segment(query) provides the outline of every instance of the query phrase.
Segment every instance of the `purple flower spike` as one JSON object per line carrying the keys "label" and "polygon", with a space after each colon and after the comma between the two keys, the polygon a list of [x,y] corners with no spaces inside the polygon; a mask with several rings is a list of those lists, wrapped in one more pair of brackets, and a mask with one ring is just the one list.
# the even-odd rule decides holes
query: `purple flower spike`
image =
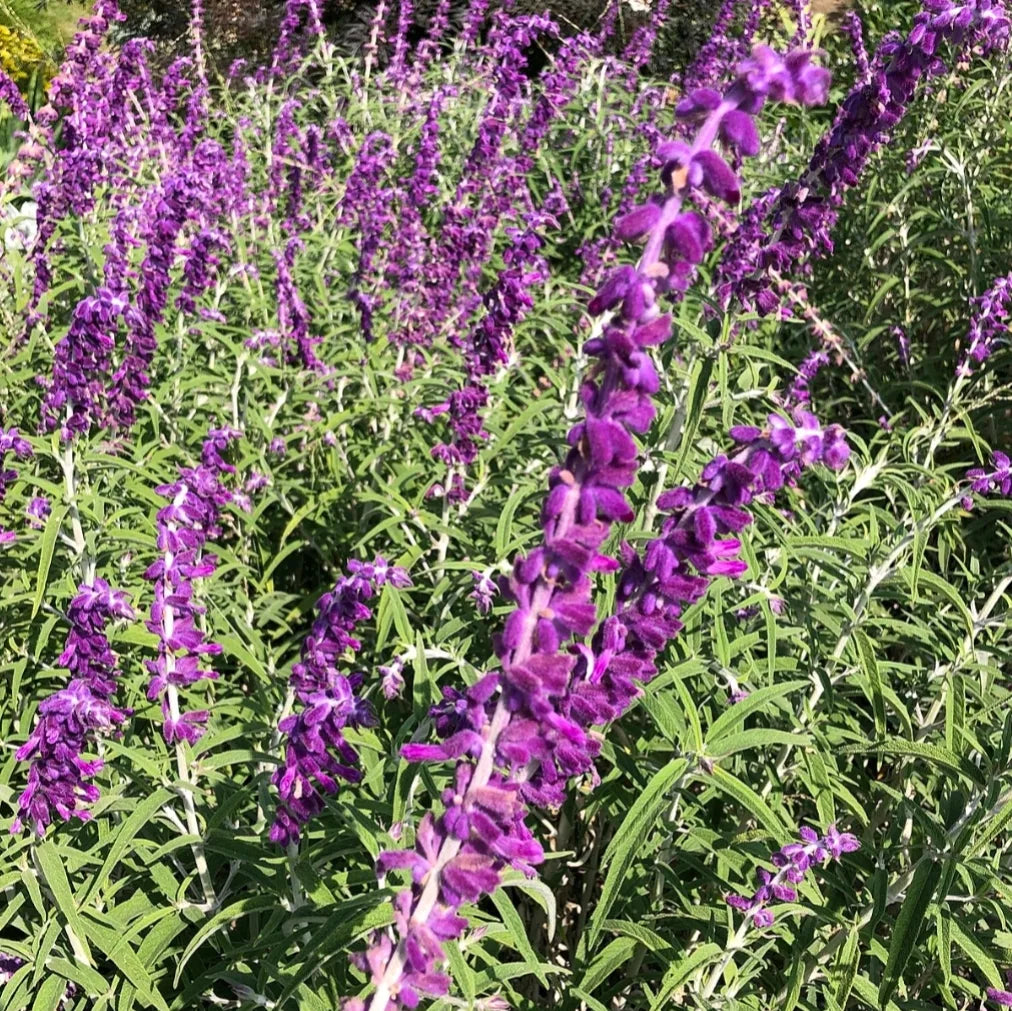
{"label": "purple flower spike", "polygon": [[178,689],[218,675],[207,667],[205,657],[222,652],[219,644],[206,642],[197,621],[204,609],[193,601],[193,580],[211,575],[217,566],[214,557],[205,551],[206,543],[220,534],[220,514],[235,497],[221,481],[236,471],[220,454],[242,433],[227,427],[210,431],[202,447],[201,464],[195,468],[180,468],[180,480],[156,489],[169,502],[157,514],[157,544],[161,555],[144,573],[154,584],[154,600],[147,626],[159,639],[158,659],[145,663],[152,676],[147,693],[149,700],[161,699],[164,739],[170,744],[179,742],[196,743],[203,734],[208,715],[206,711],[178,712]]}
{"label": "purple flower spike", "polygon": [[5,103],[16,118],[22,120],[28,120],[30,116],[29,110],[19,89],[13,80],[4,72],[0,70],[0,103]]}
{"label": "purple flower spike", "polygon": [[1010,315],[1012,311],[1012,274],[995,280],[991,288],[978,298],[971,300],[975,311],[967,336],[966,346],[957,368],[957,376],[964,377],[972,375],[975,369],[988,359],[997,347],[1008,340]]}
{"label": "purple flower spike", "polygon": [[[847,190],[858,182],[873,153],[879,149],[908,110],[923,79],[945,72],[944,46],[947,42],[962,50],[985,53],[1006,47],[1010,32],[1010,19],[1000,0],[926,0],[905,40],[889,34],[881,43],[866,73],[862,67],[857,81],[842,104],[831,129],[821,138],[803,178],[782,188],[771,188],[748,209],[724,250],[716,290],[725,304],[735,299],[765,315],[779,310],[781,301],[774,275],[795,277],[808,271],[811,259],[833,252],[831,233]],[[782,61],[761,46],[746,65],[748,82],[763,85],[770,97],[790,97],[803,102],[824,97],[827,82],[823,70],[811,64],[809,54],[791,54]],[[950,58],[954,67],[961,57],[958,51]]]}
{"label": "purple flower spike", "polygon": [[[355,693],[363,681],[362,674],[343,675],[337,667],[362,647],[353,634],[357,625],[373,616],[367,602],[384,584],[403,589],[411,584],[407,572],[378,556],[371,564],[355,560],[348,562],[348,573],[317,604],[318,615],[304,643],[300,661],[293,665],[291,684],[301,711],[282,720],[278,728],[287,737],[285,759],[271,779],[279,791],[279,801],[270,833],[271,840],[284,846],[298,841],[302,827],[324,809],[324,794],[336,794],[341,780],[352,783],[361,778],[356,751],[344,738],[343,729],[374,723],[370,706]],[[389,699],[401,689],[403,660],[395,660],[389,669],[379,668],[384,675],[383,690]]]}
{"label": "purple flower spike", "polygon": [[499,591],[495,582],[487,573],[475,572],[471,574],[474,586],[470,596],[475,603],[476,608],[481,615],[486,615],[490,613],[495,599]]}
{"label": "purple flower spike", "polygon": [[[721,456],[705,473],[698,487],[669,493],[660,506],[672,513],[643,558],[623,547],[617,612],[600,620],[592,596],[594,574],[621,568],[620,562],[600,552],[615,522],[628,522],[635,516],[625,493],[635,483],[639,460],[635,436],[650,429],[659,379],[648,349],[669,339],[672,319],[659,306],[665,294],[683,292],[711,243],[709,227],[685,202],[702,191],[734,203],[738,198],[738,176],[713,146],[720,138],[738,154],[755,147],[750,121],[768,96],[809,102],[825,90],[825,78],[805,54],[782,57],[760,48],[725,92],[694,91],[679,113],[699,125],[694,142],[664,141],[656,148],[664,190],[619,222],[618,231],[645,244],[639,264],[616,269],[588,304],[591,315],[612,314],[598,323],[584,351],[595,360],[580,391],[584,414],[567,435],[568,453],[551,474],[542,512],[543,543],[515,561],[501,596],[515,606],[493,643],[502,665],[463,692],[448,688],[430,713],[441,742],[408,744],[402,751],[406,760],[455,762],[453,784],[444,791],[442,811],[427,813],[419,824],[413,850],[380,855],[378,872],[410,872],[411,884],[396,897],[394,927],[374,934],[367,951],[352,958],[375,984],[369,1011],[415,1008],[423,995],[445,995],[450,981],[440,970],[444,941],[459,937],[467,925],[459,907],[496,889],[507,866],[531,876],[544,854],[525,821],[528,805],[560,805],[569,779],[592,771],[600,745],[591,729],[622,714],[655,671],[653,659],[680,627],[680,608],[703,593],[712,578],[744,572],[735,534],[751,520],[741,506],[794,480],[802,468],[820,461],[838,467],[846,460],[846,445],[838,428],[823,430],[809,413],[771,418],[767,430],[755,429],[733,460]],[[347,1009],[367,1006],[355,999]]]}
{"label": "purple flower spike", "polygon": [[986,991],[987,999],[1003,1007],[1012,1007],[1012,992],[989,987]]}
{"label": "purple flower spike", "polygon": [[797,901],[797,892],[791,885],[800,883],[812,867],[830,860],[839,861],[844,853],[854,852],[860,848],[859,840],[851,833],[840,833],[835,824],[827,829],[825,835],[821,837],[810,827],[804,826],[800,829],[801,842],[788,844],[772,857],[772,863],[778,868],[774,875],[762,867],[757,872],[760,884],[751,898],[736,894],[726,895],[726,903],[751,917],[756,928],[761,929],[771,926],[774,921],[773,914],[766,907],[770,901],[791,902]]}
{"label": "purple flower spike", "polygon": [[20,832],[27,821],[41,837],[55,814],[65,821],[74,816],[84,821],[91,817],[88,807],[99,798],[99,789],[89,781],[103,768],[101,760],[87,760],[81,756],[97,736],[117,733],[131,711],[117,708],[111,701],[116,690],[117,660],[104,633],[108,623],[116,618],[133,619],[134,613],[122,592],[113,590],[104,580],[97,578],[90,584],[81,584],[66,613],[71,627],[59,663],[74,675],[66,687],[44,700],[39,707],[39,719],[29,739],[15,752],[18,761],[31,761],[27,785],[18,802],[18,814],[11,827],[11,833]]}

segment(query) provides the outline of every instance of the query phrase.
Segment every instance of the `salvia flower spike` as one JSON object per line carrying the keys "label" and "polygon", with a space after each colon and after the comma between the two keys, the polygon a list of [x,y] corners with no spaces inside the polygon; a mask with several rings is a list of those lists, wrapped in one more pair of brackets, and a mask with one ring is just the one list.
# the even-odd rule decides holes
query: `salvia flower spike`
{"label": "salvia flower spike", "polygon": [[[377,865],[381,877],[395,869],[410,870],[413,884],[395,898],[395,926],[375,935],[368,950],[354,959],[376,985],[368,1006],[373,1011],[417,1006],[423,995],[446,994],[450,980],[440,970],[444,942],[460,935],[467,925],[458,908],[494,890],[507,864],[531,875],[543,852],[525,824],[526,803],[556,803],[564,794],[565,780],[590,768],[598,746],[566,706],[578,654],[562,648],[591,634],[597,623],[591,576],[618,563],[598,552],[615,521],[627,522],[634,516],[624,492],[634,482],[638,461],[633,434],[648,430],[659,380],[648,350],[671,336],[671,321],[658,304],[665,293],[683,291],[710,245],[710,228],[702,216],[683,207],[688,196],[701,191],[734,205],[741,192],[735,170],[714,147],[719,140],[734,156],[756,153],[759,143],[754,118],[768,98],[814,104],[825,100],[829,76],[805,50],[782,56],[758,46],[724,94],[705,87],[690,92],[677,109],[681,119],[699,125],[693,142],[664,141],[657,148],[664,191],[616,222],[618,237],[646,245],[638,266],[621,267],[608,278],[589,305],[592,315],[611,314],[585,349],[598,362],[581,391],[585,417],[569,432],[567,460],[552,472],[542,515],[544,544],[516,562],[503,594],[516,605],[494,643],[503,669],[486,675],[465,694],[450,693],[434,715],[442,743],[406,745],[402,754],[411,761],[456,762],[453,785],[443,794],[444,812],[425,815],[418,827],[413,850],[383,853]],[[786,420],[769,436],[775,446],[787,447]],[[790,444],[798,465],[817,456],[814,446],[797,450]],[[357,997],[346,1004],[350,1011],[367,1007]],[[805,421],[808,444],[820,437]],[[587,724],[595,714],[581,711]]]}
{"label": "salvia flower spike", "polygon": [[[324,809],[324,795],[337,793],[339,779],[353,784],[361,778],[357,753],[344,737],[344,728],[371,724],[374,720],[369,704],[357,694],[364,677],[359,673],[343,674],[338,667],[362,647],[354,634],[356,626],[373,615],[367,603],[376,591],[387,584],[398,589],[411,585],[407,572],[378,556],[371,564],[355,560],[348,562],[348,572],[317,604],[318,614],[304,643],[300,660],[293,667],[290,683],[299,707],[297,712],[282,719],[278,728],[285,736],[285,760],[271,779],[280,795],[270,835],[272,841],[285,845],[299,841],[301,828]],[[397,680],[382,669],[385,691]]]}
{"label": "salvia flower spike", "polygon": [[771,858],[777,870],[773,874],[765,868],[758,869],[759,885],[753,895],[729,894],[726,898],[727,903],[750,917],[754,926],[761,929],[773,925],[775,915],[767,908],[772,901],[793,902],[797,900],[796,885],[800,884],[812,867],[832,860],[839,861],[844,853],[854,852],[861,847],[856,836],[838,830],[835,825],[831,825],[822,837],[808,825],[800,828],[800,841],[787,844]]}
{"label": "salvia flower spike", "polygon": [[236,471],[220,454],[241,433],[228,427],[210,431],[203,445],[201,464],[194,468],[180,468],[179,480],[156,490],[169,502],[157,514],[159,558],[147,569],[145,576],[154,583],[154,600],[147,626],[158,638],[158,659],[145,662],[152,676],[148,688],[148,699],[161,699],[164,738],[168,744],[184,741],[193,744],[202,736],[208,713],[203,710],[180,712],[178,690],[217,675],[205,666],[205,657],[221,653],[221,645],[206,641],[197,621],[204,608],[193,601],[193,580],[213,574],[216,566],[215,558],[204,550],[208,541],[218,535],[221,512],[234,498],[221,479]]}
{"label": "salvia flower spike", "polygon": [[124,594],[111,588],[105,580],[97,577],[93,582],[80,585],[66,612],[71,627],[59,663],[70,671],[72,679],[65,687],[41,702],[39,718],[29,738],[15,753],[17,760],[30,762],[27,787],[18,799],[18,814],[10,829],[17,834],[28,821],[41,836],[57,814],[63,821],[75,817],[87,821],[91,815],[89,808],[100,796],[98,787],[91,781],[104,765],[100,759],[87,759],[82,756],[98,735],[116,733],[131,713],[112,704],[117,685],[117,659],[104,632],[108,624],[116,618],[132,619],[135,615]]}

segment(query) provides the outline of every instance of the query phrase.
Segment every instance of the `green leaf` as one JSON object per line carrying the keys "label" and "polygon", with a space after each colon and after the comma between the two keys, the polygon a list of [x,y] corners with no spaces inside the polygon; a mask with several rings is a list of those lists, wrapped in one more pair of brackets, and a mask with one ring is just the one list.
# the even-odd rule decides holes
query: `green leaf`
{"label": "green leaf", "polygon": [[68,507],[64,503],[54,508],[48,517],[40,541],[39,555],[36,578],[35,594],[33,598],[31,614],[33,618],[38,614],[45,596],[56,542],[64,519],[68,511]]}
{"label": "green leaf", "polygon": [[893,929],[886,968],[878,992],[879,1006],[886,1006],[895,992],[907,962],[913,954],[917,940],[923,927],[928,909],[933,899],[942,874],[942,865],[939,861],[925,859],[919,864],[908,889]]}
{"label": "green leaf", "polygon": [[716,766],[707,782],[729,795],[745,808],[779,843],[787,841],[790,834],[787,827],[759,795],[722,767]]}
{"label": "green leaf", "polygon": [[683,472],[689,454],[693,449],[696,431],[699,425],[708,392],[710,379],[714,365],[714,359],[708,355],[696,359],[691,372],[689,397],[685,409],[685,417],[679,439],[679,450],[677,460],[671,476],[675,479],[679,478]]}
{"label": "green leaf", "polygon": [[164,805],[174,800],[174,794],[166,788],[158,788],[153,794],[140,802],[127,819],[119,825],[101,868],[92,880],[83,904],[89,904],[107,880],[110,873],[117,864],[131,841],[139,831],[147,825],[154,813]]}
{"label": "green leaf", "polygon": [[[951,941],[961,949],[986,978],[991,987],[1003,990],[1004,986],[1001,975],[995,963],[975,940],[971,934],[964,931],[957,917],[948,918]],[[976,929],[971,925],[970,930]]]}
{"label": "green leaf", "polygon": [[836,1001],[841,1008],[846,1008],[849,997],[854,985],[854,981],[859,969],[861,956],[859,944],[859,933],[858,928],[855,924],[850,929],[835,965],[834,974],[835,981],[834,996]]}
{"label": "green leaf", "polygon": [[607,868],[605,879],[590,919],[587,950],[593,951],[604,924],[625,883],[626,876],[644,842],[657,820],[670,803],[669,792],[684,774],[689,764],[687,759],[674,759],[656,772],[627,813],[605,852],[602,865]]}
{"label": "green leaf", "polygon": [[882,689],[882,682],[874,648],[869,637],[861,628],[854,629],[854,636],[858,646],[862,668],[868,680],[875,721],[876,737],[880,740],[886,736],[886,722],[885,707]]}
{"label": "green leaf", "polygon": [[946,771],[964,776],[983,788],[985,781],[982,772],[968,760],[957,755],[942,746],[920,741],[899,741],[895,740],[870,747],[855,746],[844,749],[847,753],[878,753],[922,759]]}
{"label": "green leaf", "polygon": [[972,845],[967,852],[968,857],[974,857],[986,850],[992,841],[1005,830],[1012,818],[1012,797],[1008,798],[995,816],[985,823],[981,822],[984,826],[984,830]]}
{"label": "green leaf", "polygon": [[762,688],[752,692],[740,702],[728,707],[711,725],[706,735],[707,748],[712,748],[719,739],[742,724],[747,717],[765,708],[771,702],[809,685],[808,680],[794,680]]}
{"label": "green leaf", "polygon": [[660,989],[650,1006],[650,1011],[659,1011],[675,990],[679,987],[700,967],[717,959],[722,954],[722,947],[712,942],[705,942],[686,957],[676,960],[669,965],[662,980]]}
{"label": "green leaf", "polygon": [[[491,896],[492,901],[500,915],[516,950],[529,962],[536,963],[538,958],[527,935],[527,927],[513,903],[504,890],[500,888],[493,892]],[[537,976],[542,985],[548,987],[547,977],[539,971]]]}
{"label": "green leaf", "polygon": [[35,849],[35,856],[46,884],[53,896],[57,908],[62,915],[68,932],[68,937],[79,960],[91,967],[94,963],[87,941],[84,926],[80,918],[66,873],[63,861],[52,840],[48,839]]}
{"label": "green leaf", "polygon": [[950,982],[952,973],[951,968],[951,921],[941,909],[936,914],[936,935],[937,955],[942,972],[943,980],[946,985]]}
{"label": "green leaf", "polygon": [[591,993],[615,971],[633,955],[639,943],[634,937],[619,936],[608,943],[593,961],[580,981],[579,986],[584,992]]}
{"label": "green leaf", "polygon": [[113,930],[98,923],[90,917],[85,924],[89,935],[102,952],[116,967],[122,975],[136,990],[140,1000],[147,1006],[152,1006],[162,1011],[169,1011],[165,1001],[155,989],[150,976],[137,955],[127,942],[125,937]]}
{"label": "green leaf", "polygon": [[715,759],[721,759],[741,751],[772,746],[803,747],[811,743],[810,735],[763,728],[756,728],[735,734],[726,735],[709,747],[708,756]]}
{"label": "green leaf", "polygon": [[66,991],[66,981],[58,975],[50,975],[39,987],[32,1007],[34,1011],[56,1011],[60,1004]]}
{"label": "green leaf", "polygon": [[231,921],[243,916],[277,907],[277,897],[269,895],[248,896],[235,902],[218,912],[204,923],[195,934],[183,952],[177,963],[174,978],[174,985],[178,986],[183,970],[190,959],[209,937]]}

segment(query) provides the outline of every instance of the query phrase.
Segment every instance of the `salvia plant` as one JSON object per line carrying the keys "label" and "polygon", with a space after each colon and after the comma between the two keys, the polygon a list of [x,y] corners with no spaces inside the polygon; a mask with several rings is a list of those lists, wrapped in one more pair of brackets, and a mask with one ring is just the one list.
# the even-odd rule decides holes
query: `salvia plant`
{"label": "salvia plant", "polygon": [[0,189],[0,667],[0,887],[0,1008],[559,1009],[906,1009],[1012,1006],[1010,628],[1012,220],[1008,211],[1010,14],[999,0],[869,3],[827,18],[801,0],[726,0],[709,11],[704,43],[667,78],[675,4],[608,3],[594,26],[523,4],[376,2],[357,46],[330,37],[320,0],[287,0],[271,57],[218,74],[201,2],[190,10],[188,57],[170,62],[110,0],[98,0],[80,23],[42,99],[26,102],[18,81],[0,74],[4,173]]}

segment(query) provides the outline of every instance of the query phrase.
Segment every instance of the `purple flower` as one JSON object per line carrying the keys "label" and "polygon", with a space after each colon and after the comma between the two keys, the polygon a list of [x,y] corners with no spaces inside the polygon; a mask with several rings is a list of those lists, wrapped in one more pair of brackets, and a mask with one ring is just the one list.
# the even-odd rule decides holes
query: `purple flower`
{"label": "purple flower", "polygon": [[43,700],[39,707],[39,718],[28,740],[14,753],[18,761],[30,761],[27,787],[18,799],[18,814],[11,827],[11,833],[19,833],[27,821],[42,836],[56,813],[63,821],[75,816],[85,821],[91,817],[88,807],[99,798],[99,789],[89,781],[102,769],[102,761],[82,757],[96,736],[117,732],[131,712],[115,707],[111,701],[116,689],[117,662],[105,634],[106,625],[115,618],[133,618],[133,611],[122,592],[113,590],[104,580],[97,578],[90,584],[81,584],[66,613],[71,627],[59,663],[70,671],[73,679],[61,690]]}
{"label": "purple flower", "polygon": [[30,114],[27,106],[16,84],[6,73],[0,70],[0,102],[5,103],[16,118],[22,120],[28,120]]}
{"label": "purple flower", "polygon": [[381,685],[382,693],[388,701],[400,696],[404,687],[404,680],[403,671],[406,660],[402,657],[397,657],[388,665],[380,665],[377,669],[382,676]]}
{"label": "purple flower", "polygon": [[[940,54],[946,41],[966,51],[987,52],[1004,47],[1009,37],[1010,21],[1002,4],[988,0],[971,0],[961,5],[948,0],[926,0],[905,40],[889,34],[879,46],[869,72],[857,81],[840,108],[832,128],[821,139],[802,179],[785,187],[770,189],[747,210],[723,254],[716,286],[725,305],[735,298],[764,315],[779,310],[780,302],[775,277],[794,277],[806,271],[811,259],[833,251],[831,233],[846,191],[857,184],[866,165],[908,110],[922,79],[942,73],[947,67]],[[812,73],[787,86],[785,93],[821,93],[825,81]],[[755,61],[758,72],[765,70],[765,56]]]}
{"label": "purple flower", "polygon": [[829,355],[823,350],[814,350],[807,355],[799,367],[798,372],[784,400],[784,406],[790,408],[801,406],[806,407],[810,405],[811,399],[810,384],[822,369],[829,364]]}
{"label": "purple flower", "polygon": [[[356,693],[363,679],[361,674],[343,675],[338,667],[362,646],[354,634],[356,626],[373,615],[366,603],[384,584],[403,589],[411,584],[407,572],[378,556],[372,563],[350,560],[347,573],[317,604],[318,615],[304,643],[300,661],[293,665],[291,683],[300,711],[280,721],[279,730],[286,735],[285,760],[271,778],[278,790],[279,800],[270,834],[271,841],[285,845],[298,841],[302,827],[324,809],[324,794],[336,794],[340,779],[352,783],[361,779],[357,754],[342,734],[346,726],[368,725],[374,721],[370,707]],[[394,682],[384,674],[384,691]]]}
{"label": "purple flower", "polygon": [[983,495],[997,493],[1005,497],[1012,495],[1012,463],[1007,455],[999,451],[992,453],[991,469],[974,468],[967,471],[966,478],[970,481],[972,492]]}
{"label": "purple flower", "polygon": [[202,710],[180,712],[178,690],[208,678],[216,678],[216,672],[206,667],[205,657],[221,653],[221,645],[206,641],[197,621],[204,608],[194,602],[193,580],[211,575],[217,566],[214,557],[205,551],[207,541],[219,535],[220,512],[235,498],[221,481],[236,472],[221,454],[241,433],[228,427],[210,430],[202,448],[201,464],[195,468],[180,468],[179,480],[156,490],[169,502],[157,513],[157,544],[160,554],[144,575],[154,583],[154,599],[147,628],[159,637],[158,658],[144,662],[151,676],[147,693],[150,700],[161,699],[164,739],[170,744],[185,741],[193,745],[202,735],[208,714]]}
{"label": "purple flower", "polygon": [[634,518],[625,492],[637,479],[638,453],[634,435],[649,430],[659,380],[648,349],[669,339],[672,323],[658,304],[666,293],[684,291],[711,238],[707,223],[682,205],[697,191],[736,201],[739,187],[734,169],[713,147],[728,116],[724,143],[734,151],[754,147],[750,130],[735,113],[754,117],[769,96],[809,102],[824,95],[828,76],[802,52],[781,57],[760,47],[723,95],[698,89],[687,96],[678,113],[699,125],[694,142],[664,141],[657,146],[663,188],[633,222],[625,218],[622,228],[646,244],[637,267],[620,267],[602,285],[588,307],[593,315],[611,314],[584,348],[595,361],[580,392],[585,415],[567,434],[568,455],[551,474],[542,513],[543,543],[515,561],[502,595],[515,606],[494,642],[502,670],[487,674],[464,693],[449,691],[432,713],[441,741],[406,745],[401,751],[407,760],[455,762],[453,784],[444,791],[442,812],[426,814],[418,827],[414,849],[381,854],[377,867],[381,877],[394,870],[409,872],[412,884],[396,897],[394,928],[375,934],[367,951],[354,959],[377,985],[369,1005],[375,1011],[417,1006],[421,996],[445,994],[450,980],[439,970],[445,941],[458,937],[467,925],[458,908],[496,889],[505,866],[530,874],[544,856],[525,819],[528,804],[558,804],[564,797],[567,778],[591,771],[600,743],[587,731],[622,714],[653,670],[652,657],[677,632],[679,607],[705,590],[709,577],[738,574],[744,569],[732,534],[750,520],[740,506],[755,494],[773,492],[815,461],[842,466],[847,453],[841,430],[820,428],[812,415],[771,416],[769,430],[749,430],[734,461],[721,458],[707,470],[697,498],[689,488],[672,493],[660,506],[673,513],[642,561],[627,549],[618,612],[599,623],[592,595],[594,574],[619,567],[599,550],[615,522]]}
{"label": "purple flower", "polygon": [[751,917],[757,930],[768,927],[774,923],[774,916],[766,907],[771,901],[790,902],[797,901],[797,892],[792,886],[800,883],[812,867],[830,860],[839,861],[844,853],[854,852],[861,847],[858,839],[850,833],[840,833],[835,824],[829,827],[823,837],[807,826],[800,828],[801,842],[786,844],[771,860],[777,869],[774,875],[764,868],[759,868],[757,874],[760,884],[751,898],[737,894],[726,895],[727,903]]}
{"label": "purple flower", "polygon": [[996,279],[991,288],[978,298],[971,300],[975,311],[967,334],[966,345],[957,368],[957,376],[964,377],[972,375],[975,367],[987,360],[998,346],[1008,338],[1010,312],[1012,308],[1012,274]]}
{"label": "purple flower", "polygon": [[472,578],[474,586],[470,596],[474,601],[479,614],[486,615],[490,613],[495,598],[498,594],[498,588],[494,580],[486,572],[472,572]]}
{"label": "purple flower", "polygon": [[986,991],[987,998],[1001,1006],[1012,1007],[1012,992],[989,987]]}
{"label": "purple flower", "polygon": [[51,506],[49,500],[43,496],[36,496],[31,499],[26,508],[26,513],[30,525],[35,529],[40,529],[44,527],[44,521],[51,511]]}

